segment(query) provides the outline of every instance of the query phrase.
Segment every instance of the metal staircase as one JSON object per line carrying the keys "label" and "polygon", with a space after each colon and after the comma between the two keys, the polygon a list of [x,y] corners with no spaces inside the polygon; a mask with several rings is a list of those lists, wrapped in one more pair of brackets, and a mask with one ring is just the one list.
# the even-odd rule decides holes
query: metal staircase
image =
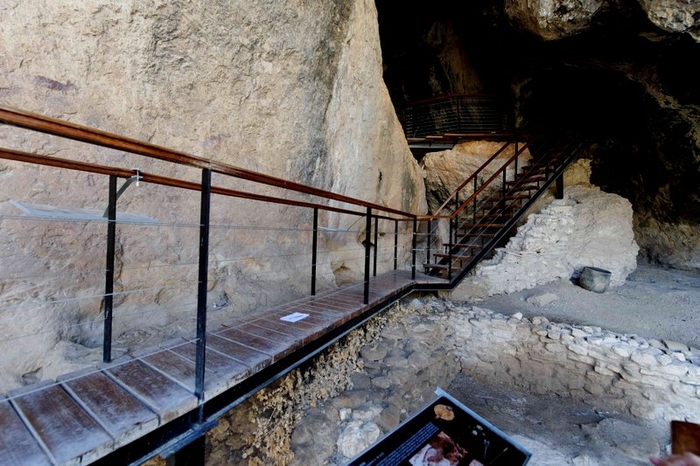
{"label": "metal staircase", "polygon": [[[448,279],[452,285],[456,284],[497,246],[510,236],[517,222],[537,199],[556,181],[560,192],[562,175],[567,166],[579,155],[581,143],[569,140],[554,141],[533,141],[522,144],[507,142],[481,167],[464,182],[443,204],[434,215],[428,217],[427,260],[423,267],[427,274]],[[497,158],[510,147],[514,147],[514,154],[498,167],[502,158]],[[479,186],[477,181],[485,173],[493,174]],[[469,196],[460,201],[466,190]]]}

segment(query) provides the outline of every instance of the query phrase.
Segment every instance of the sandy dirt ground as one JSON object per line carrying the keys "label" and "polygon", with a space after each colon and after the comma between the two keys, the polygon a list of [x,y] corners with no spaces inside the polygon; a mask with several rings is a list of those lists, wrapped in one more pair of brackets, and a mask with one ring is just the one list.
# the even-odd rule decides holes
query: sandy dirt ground
{"label": "sandy dirt ground", "polygon": [[[477,302],[479,306],[505,314],[523,313],[527,317],[544,316],[553,321],[565,323],[598,326],[614,332],[639,335],[647,338],[666,339],[683,343],[700,349],[700,272],[666,269],[640,262],[637,268],[627,279],[624,285],[609,289],[604,293],[596,293],[585,290],[568,280],[560,280],[517,293],[497,295]],[[557,299],[545,305],[535,305],[536,298],[552,293]]]}

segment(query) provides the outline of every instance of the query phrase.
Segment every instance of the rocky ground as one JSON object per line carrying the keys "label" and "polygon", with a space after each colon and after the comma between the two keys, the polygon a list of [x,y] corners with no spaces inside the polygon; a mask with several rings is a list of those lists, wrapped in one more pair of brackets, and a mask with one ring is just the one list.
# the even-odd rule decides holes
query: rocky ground
{"label": "rocky ground", "polygon": [[532,465],[644,465],[649,454],[664,454],[669,442],[668,423],[637,418],[590,394],[575,399],[541,390],[527,390],[470,372],[464,362],[470,348],[459,347],[460,331],[450,324],[459,315],[471,322],[483,316],[503,325],[519,325],[517,321],[537,323],[543,315],[553,322],[576,324],[581,328],[599,327],[612,330],[624,340],[681,342],[697,347],[697,337],[694,333],[700,278],[697,273],[661,269],[641,264],[624,285],[601,294],[591,293],[563,280],[525,291],[469,303],[454,303],[425,295],[390,310],[350,336],[330,357],[260,394],[231,413],[209,436],[209,464],[252,464],[341,465],[432,400],[435,388],[440,386],[533,452]]}

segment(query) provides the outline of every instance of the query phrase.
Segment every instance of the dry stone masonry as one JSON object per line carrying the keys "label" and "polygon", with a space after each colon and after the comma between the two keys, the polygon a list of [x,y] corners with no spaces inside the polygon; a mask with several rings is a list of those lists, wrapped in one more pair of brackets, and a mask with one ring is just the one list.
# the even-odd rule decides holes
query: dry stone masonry
{"label": "dry stone masonry", "polygon": [[604,192],[593,186],[575,185],[566,189],[564,199],[552,201],[537,213],[531,214],[505,247],[497,249],[493,258],[478,265],[473,278],[468,278],[452,292],[454,299],[463,299],[476,293],[485,293],[489,295],[519,291],[562,278],[571,278],[577,275],[584,266],[593,266],[612,271],[611,286],[620,286],[636,267],[636,258],[639,249],[635,241],[632,226],[632,208],[630,202],[617,195]]}
{"label": "dry stone masonry", "polygon": [[[602,328],[554,323],[542,317],[526,318],[519,314],[508,316],[474,306],[461,306],[451,302],[432,299],[413,299],[389,310],[349,336],[309,370],[292,374],[275,387],[265,390],[235,410],[208,437],[211,447],[210,462],[236,462],[245,459],[252,464],[268,464],[271,459],[297,465],[320,464],[344,464],[432,399],[435,387],[448,387],[459,373],[490,383],[519,387],[538,394],[589,402],[599,410],[638,419],[646,433],[672,419],[700,420],[700,351],[677,342],[660,341],[606,331]],[[584,445],[579,452],[557,451],[554,445],[544,446],[538,440],[518,435],[518,441],[540,453],[540,460],[560,458],[560,464],[610,465],[610,458],[618,458],[619,464],[637,464],[625,455],[634,449],[637,460],[664,447],[667,438],[648,439],[648,435],[631,436],[627,445],[609,447],[608,460],[598,457]],[[602,421],[596,428],[600,432],[612,427],[619,432],[632,425],[613,416]],[[595,428],[588,426],[590,437]]]}

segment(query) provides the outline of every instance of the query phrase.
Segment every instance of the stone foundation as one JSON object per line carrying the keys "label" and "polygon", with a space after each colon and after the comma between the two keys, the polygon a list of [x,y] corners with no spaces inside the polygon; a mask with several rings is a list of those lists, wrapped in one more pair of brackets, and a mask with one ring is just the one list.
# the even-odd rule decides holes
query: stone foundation
{"label": "stone foundation", "polygon": [[[342,464],[391,430],[433,398],[433,390],[439,386],[446,388],[460,371],[483,381],[521,387],[536,393],[557,395],[574,400],[582,400],[609,411],[633,417],[653,429],[673,418],[700,422],[700,351],[675,342],[665,342],[605,331],[600,328],[553,323],[542,317],[528,319],[519,315],[507,316],[476,307],[460,307],[452,303],[434,299],[415,299],[384,313],[331,348],[308,369],[294,372],[229,413],[208,436],[209,464],[245,462],[249,464]],[[656,439],[663,446],[668,439]]]}
{"label": "stone foundation", "polygon": [[700,419],[700,351],[676,342],[649,339],[606,331],[598,327],[578,326],[549,322],[545,317],[535,317],[531,321],[519,315],[507,316],[475,307],[457,314],[454,323],[463,370],[486,379],[513,384],[537,393],[550,393],[582,399],[594,399],[618,411],[649,421],[669,421],[673,419]]}

